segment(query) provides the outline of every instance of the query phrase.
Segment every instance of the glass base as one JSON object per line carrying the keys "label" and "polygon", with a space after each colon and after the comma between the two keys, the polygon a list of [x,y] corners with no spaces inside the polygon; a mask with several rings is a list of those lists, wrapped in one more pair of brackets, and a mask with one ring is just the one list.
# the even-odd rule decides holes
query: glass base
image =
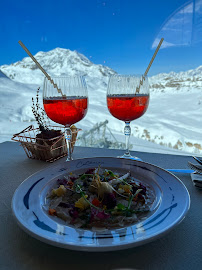
{"label": "glass base", "polygon": [[134,160],[142,161],[143,160],[138,157],[131,156],[129,153],[129,155],[125,154],[121,156],[117,156],[117,158],[122,158]]}
{"label": "glass base", "polygon": [[67,157],[66,162],[69,161],[73,160],[72,156],[71,158]]}

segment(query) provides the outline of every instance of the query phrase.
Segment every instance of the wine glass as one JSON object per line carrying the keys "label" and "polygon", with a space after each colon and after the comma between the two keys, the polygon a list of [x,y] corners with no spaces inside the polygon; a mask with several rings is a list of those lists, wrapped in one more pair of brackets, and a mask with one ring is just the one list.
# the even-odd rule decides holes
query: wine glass
{"label": "wine glass", "polygon": [[52,82],[46,76],[44,80],[43,93],[43,103],[45,111],[48,117],[53,121],[57,123],[65,126],[65,136],[67,144],[68,154],[67,161],[73,160],[72,159],[71,140],[72,134],[70,126],[78,122],[86,116],[88,105],[88,97],[86,84],[85,80],[83,76],[66,76],[62,77],[52,77]]}
{"label": "wine glass", "polygon": [[146,112],[149,102],[149,89],[148,78],[147,76],[133,75],[129,76],[125,75],[112,75],[109,79],[108,87],[107,92],[107,104],[109,112],[116,118],[125,122],[125,126],[124,130],[126,141],[126,153],[120,158],[126,158],[130,159],[141,160],[139,158],[131,156],[129,150],[129,140],[131,132],[130,122],[142,116]]}

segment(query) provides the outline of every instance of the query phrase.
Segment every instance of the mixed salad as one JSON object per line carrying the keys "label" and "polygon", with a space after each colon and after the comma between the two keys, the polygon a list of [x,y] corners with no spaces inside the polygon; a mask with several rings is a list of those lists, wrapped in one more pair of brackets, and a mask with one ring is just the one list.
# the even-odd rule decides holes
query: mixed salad
{"label": "mixed salad", "polygon": [[108,229],[124,227],[139,221],[147,216],[155,197],[152,189],[147,185],[137,180],[128,172],[123,175],[123,174],[99,167],[97,168],[89,169],[81,174],[70,173],[57,180],[56,183],[55,188],[51,189],[47,195],[46,200],[49,215],[56,216],[64,220],[67,224],[86,229],[101,228]]}

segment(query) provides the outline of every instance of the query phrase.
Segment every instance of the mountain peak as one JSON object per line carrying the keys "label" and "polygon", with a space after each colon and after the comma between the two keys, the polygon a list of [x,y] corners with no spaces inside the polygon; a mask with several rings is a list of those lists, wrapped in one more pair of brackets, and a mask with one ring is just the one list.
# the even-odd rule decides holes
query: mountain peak
{"label": "mountain peak", "polygon": [[[80,53],[75,50],[73,51],[66,49],[58,47],[54,49],[47,52],[40,51],[34,55],[35,58],[46,71],[46,72],[52,76],[55,75],[68,75],[72,76],[77,75],[85,75],[91,77],[97,77],[101,78],[106,77],[117,72],[110,68],[102,65],[97,65],[92,63],[87,57]],[[30,57],[26,57],[20,61],[19,61],[10,65],[4,65],[0,67],[1,69],[7,76],[16,81],[26,83],[41,83],[44,77],[43,73],[39,70],[37,66]]]}

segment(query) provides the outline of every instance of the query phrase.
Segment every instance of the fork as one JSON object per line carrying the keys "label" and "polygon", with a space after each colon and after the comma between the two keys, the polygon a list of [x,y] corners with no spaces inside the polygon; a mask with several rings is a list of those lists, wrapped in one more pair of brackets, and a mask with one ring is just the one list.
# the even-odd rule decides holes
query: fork
{"label": "fork", "polygon": [[197,163],[197,165],[190,162],[188,162],[188,166],[192,169],[199,174],[202,174],[202,165],[198,165]]}
{"label": "fork", "polygon": [[202,164],[202,159],[194,156],[192,156],[201,166]]}

